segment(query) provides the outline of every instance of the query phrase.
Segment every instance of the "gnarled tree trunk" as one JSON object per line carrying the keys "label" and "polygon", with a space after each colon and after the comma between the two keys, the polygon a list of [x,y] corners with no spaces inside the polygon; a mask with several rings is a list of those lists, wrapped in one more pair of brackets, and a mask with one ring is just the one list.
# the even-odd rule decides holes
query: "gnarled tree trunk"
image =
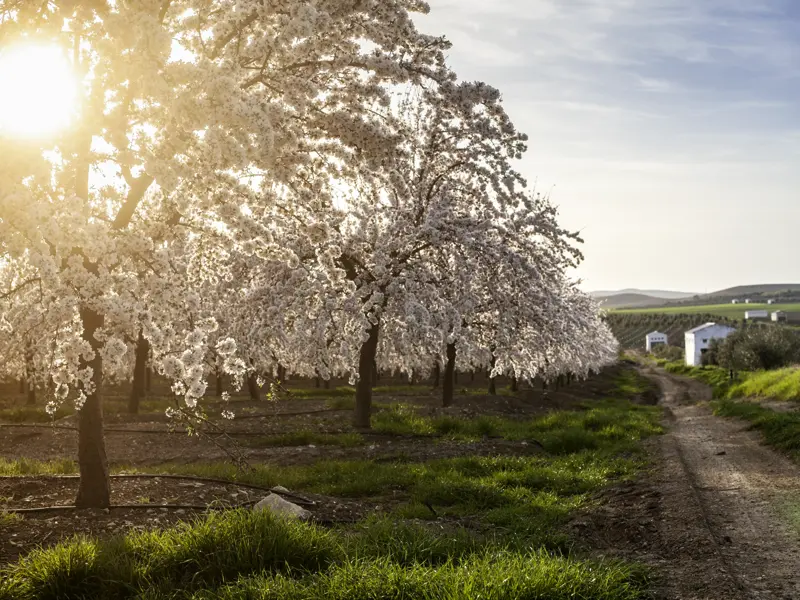
{"label": "gnarled tree trunk", "polygon": [[150,348],[149,343],[140,331],[136,347],[132,387],[131,394],[129,398],[128,411],[131,414],[138,414],[140,401],[146,395],[146,382],[147,362],[149,355]]}
{"label": "gnarled tree trunk", "polygon": [[451,405],[453,401],[455,379],[456,343],[448,343],[446,351],[446,356],[447,360],[444,371],[443,392],[443,406],[447,407]]}
{"label": "gnarled tree trunk", "polygon": [[366,429],[370,428],[372,387],[372,371],[377,352],[379,332],[379,324],[374,324],[370,327],[368,339],[362,343],[359,360],[359,377],[356,388],[356,402],[354,418],[354,427]]}
{"label": "gnarled tree trunk", "polygon": [[91,367],[92,371],[92,382],[95,388],[86,398],[84,404],[78,413],[78,459],[80,476],[78,493],[75,503],[79,508],[107,508],[110,504],[110,484],[103,429],[103,419],[101,397],[101,389],[103,377],[102,360],[100,352],[101,344],[95,337],[95,332],[104,325],[104,316],[92,309],[82,307],[80,314],[83,325],[83,339],[89,343],[95,355],[90,361],[81,360],[81,368]]}
{"label": "gnarled tree trunk", "polygon": [[516,376],[512,376],[511,381],[510,388],[512,392],[517,392],[518,390],[518,381]]}

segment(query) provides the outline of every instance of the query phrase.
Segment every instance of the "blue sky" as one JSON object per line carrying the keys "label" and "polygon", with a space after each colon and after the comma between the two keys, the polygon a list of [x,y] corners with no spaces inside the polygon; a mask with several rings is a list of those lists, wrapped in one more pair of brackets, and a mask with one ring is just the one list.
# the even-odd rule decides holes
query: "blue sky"
{"label": "blue sky", "polygon": [[564,225],[583,232],[587,259],[579,271],[586,289],[664,288],[703,292],[740,284],[800,282],[797,259],[800,245],[800,1],[787,0],[431,0],[431,14],[418,20],[421,28],[430,33],[443,33],[455,44],[449,58],[462,79],[486,81],[502,90],[506,106],[519,128],[530,135],[530,149],[521,169],[559,204]]}

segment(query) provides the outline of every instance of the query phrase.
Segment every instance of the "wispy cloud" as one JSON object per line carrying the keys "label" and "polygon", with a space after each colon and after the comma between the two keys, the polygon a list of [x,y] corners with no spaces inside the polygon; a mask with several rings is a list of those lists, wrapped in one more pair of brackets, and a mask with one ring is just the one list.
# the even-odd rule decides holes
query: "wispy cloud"
{"label": "wispy cloud", "polygon": [[[520,128],[531,135],[531,148],[524,170],[544,185],[557,184],[554,198],[562,198],[564,218],[579,227],[586,225],[588,278],[601,287],[638,283],[634,281],[599,281],[605,278],[641,277],[645,262],[664,252],[652,250],[645,232],[668,223],[674,226],[715,210],[709,245],[741,244],[728,233],[740,229],[738,220],[751,221],[753,195],[758,194],[758,210],[776,213],[798,210],[794,198],[800,179],[795,166],[800,158],[800,20],[800,3],[793,0],[521,0],[431,0],[432,14],[419,22],[423,28],[446,33],[455,43],[450,59],[464,78],[486,80],[503,90],[507,106]],[[634,264],[606,246],[616,230],[619,236],[634,236],[640,249]],[[677,260],[695,260],[679,232],[672,236]],[[593,256],[620,258],[612,270]],[[754,240],[764,242],[773,234],[769,230],[752,232]],[[716,277],[747,278],[734,270]],[[786,257],[800,252],[800,242],[794,242]],[[678,287],[692,287],[688,281],[674,283]],[[787,257],[785,268],[794,269]]]}

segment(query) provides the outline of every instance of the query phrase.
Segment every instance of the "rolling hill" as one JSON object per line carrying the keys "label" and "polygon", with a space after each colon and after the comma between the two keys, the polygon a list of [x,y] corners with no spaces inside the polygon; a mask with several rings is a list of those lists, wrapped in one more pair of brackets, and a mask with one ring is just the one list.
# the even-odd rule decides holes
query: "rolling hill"
{"label": "rolling hill", "polygon": [[762,295],[775,294],[783,292],[795,292],[800,294],[800,284],[761,284],[757,285],[748,285],[732,287],[709,294],[704,296],[719,298],[733,298],[751,295]]}
{"label": "rolling hill", "polygon": [[668,300],[676,300],[694,297],[697,294],[691,293],[670,291],[666,290],[646,290],[631,288],[615,291],[594,291],[589,294],[596,298],[604,298],[622,295],[641,295],[654,298]]}
{"label": "rolling hill", "polygon": [[668,300],[643,294],[633,293],[623,293],[607,296],[596,296],[595,299],[600,303],[602,308],[607,309],[620,309],[624,308],[631,309],[635,308],[639,309],[651,307],[659,307],[663,306],[669,302]]}

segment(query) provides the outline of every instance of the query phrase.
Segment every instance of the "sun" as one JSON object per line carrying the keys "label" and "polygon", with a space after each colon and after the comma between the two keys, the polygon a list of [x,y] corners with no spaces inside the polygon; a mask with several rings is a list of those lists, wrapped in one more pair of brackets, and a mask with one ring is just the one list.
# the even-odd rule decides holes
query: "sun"
{"label": "sun", "polygon": [[29,45],[11,46],[0,51],[0,135],[39,138],[56,134],[70,124],[76,112],[78,95],[78,81],[69,62],[62,49],[54,45]]}

